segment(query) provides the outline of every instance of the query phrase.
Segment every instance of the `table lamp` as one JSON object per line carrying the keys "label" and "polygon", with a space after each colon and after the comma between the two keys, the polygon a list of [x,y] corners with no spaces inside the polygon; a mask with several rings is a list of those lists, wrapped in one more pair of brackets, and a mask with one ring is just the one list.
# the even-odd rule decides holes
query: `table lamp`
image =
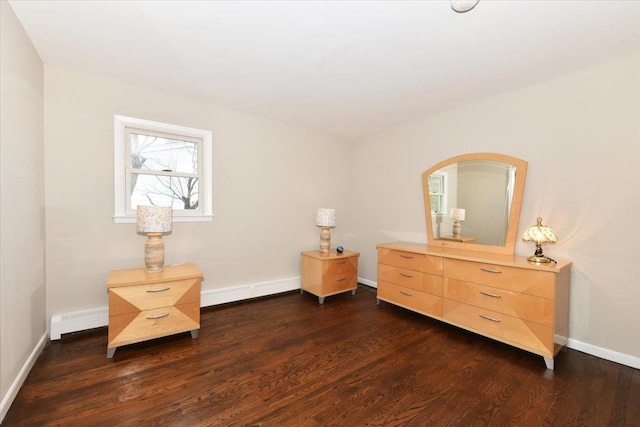
{"label": "table lamp", "polygon": [[321,227],[320,240],[320,253],[324,255],[328,255],[330,246],[330,228],[334,228],[336,224],[335,215],[335,209],[318,208],[316,218],[316,226]]}
{"label": "table lamp", "polygon": [[145,244],[145,259],[146,271],[149,273],[155,273],[163,270],[164,260],[164,245],[162,239],[162,233],[167,233],[171,231],[172,227],[172,207],[150,206],[138,206],[137,208],[137,232],[146,234],[148,238]]}
{"label": "table lamp", "polygon": [[537,224],[530,226],[525,232],[523,236],[523,241],[529,242],[531,241],[536,243],[536,249],[534,255],[527,258],[528,261],[536,264],[553,262],[553,260],[543,254],[543,251],[541,245],[545,243],[557,243],[557,236],[551,228],[547,227],[542,224],[542,217],[537,217]]}
{"label": "table lamp", "polygon": [[461,226],[460,221],[465,221],[465,209],[451,209],[450,213],[452,218],[454,221],[452,228],[452,233],[454,238],[461,238]]}

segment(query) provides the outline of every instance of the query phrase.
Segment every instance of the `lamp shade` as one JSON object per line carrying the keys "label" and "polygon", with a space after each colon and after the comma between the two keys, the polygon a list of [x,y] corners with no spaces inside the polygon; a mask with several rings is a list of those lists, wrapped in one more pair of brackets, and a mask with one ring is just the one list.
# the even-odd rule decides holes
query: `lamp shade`
{"label": "lamp shade", "polygon": [[451,0],[450,5],[453,10],[458,13],[463,13],[467,12],[471,10],[478,4],[480,0]]}
{"label": "lamp shade", "polygon": [[451,209],[450,213],[453,220],[464,221],[465,219],[465,209]]}
{"label": "lamp shade", "polygon": [[531,226],[527,229],[523,235],[523,241],[530,241],[538,243],[536,244],[549,243],[557,243],[557,236],[551,228],[547,227],[542,224],[542,218],[538,216],[537,220],[537,224]]}
{"label": "lamp shade", "polygon": [[317,210],[316,221],[316,225],[320,227],[335,227],[336,223],[335,215],[337,211],[334,209],[320,208]]}
{"label": "lamp shade", "polygon": [[137,232],[142,233],[163,233],[171,231],[172,227],[172,207],[152,206],[139,206],[137,208]]}

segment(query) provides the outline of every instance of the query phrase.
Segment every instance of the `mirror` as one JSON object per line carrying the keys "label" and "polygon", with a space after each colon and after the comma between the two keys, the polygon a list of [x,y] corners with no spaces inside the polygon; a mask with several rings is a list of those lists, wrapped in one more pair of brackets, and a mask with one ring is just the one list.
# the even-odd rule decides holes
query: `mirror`
{"label": "mirror", "polygon": [[514,251],[527,168],[527,162],[518,158],[496,153],[472,153],[458,156],[445,160],[426,170],[422,175],[422,179],[427,227],[428,245],[433,246],[513,255]]}

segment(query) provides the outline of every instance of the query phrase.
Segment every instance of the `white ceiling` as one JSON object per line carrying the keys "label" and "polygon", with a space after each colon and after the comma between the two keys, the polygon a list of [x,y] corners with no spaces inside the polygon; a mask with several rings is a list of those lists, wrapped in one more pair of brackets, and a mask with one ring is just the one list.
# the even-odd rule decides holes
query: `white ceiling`
{"label": "white ceiling", "polygon": [[448,110],[457,106],[587,68],[640,51],[640,1],[497,1],[483,0],[468,14],[453,13],[447,1],[113,1],[9,0],[45,64],[103,76],[188,97],[352,138]]}

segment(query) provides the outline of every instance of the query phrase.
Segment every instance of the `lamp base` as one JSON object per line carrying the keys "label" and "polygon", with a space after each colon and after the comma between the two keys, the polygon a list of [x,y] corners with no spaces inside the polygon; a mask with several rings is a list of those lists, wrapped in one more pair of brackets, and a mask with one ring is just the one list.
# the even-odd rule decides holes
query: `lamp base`
{"label": "lamp base", "polygon": [[527,261],[533,263],[540,264],[547,263],[551,263],[552,261],[551,259],[543,255],[543,256],[532,255],[527,258]]}
{"label": "lamp base", "polygon": [[164,259],[164,244],[162,240],[162,233],[147,233],[148,239],[145,243],[145,257],[146,273],[155,273],[163,271]]}
{"label": "lamp base", "polygon": [[454,238],[460,238],[461,236],[461,225],[459,221],[460,220],[454,220],[454,222],[452,228],[452,234]]}
{"label": "lamp base", "polygon": [[328,227],[321,227],[320,240],[320,253],[323,255],[329,255],[330,243],[330,228]]}

